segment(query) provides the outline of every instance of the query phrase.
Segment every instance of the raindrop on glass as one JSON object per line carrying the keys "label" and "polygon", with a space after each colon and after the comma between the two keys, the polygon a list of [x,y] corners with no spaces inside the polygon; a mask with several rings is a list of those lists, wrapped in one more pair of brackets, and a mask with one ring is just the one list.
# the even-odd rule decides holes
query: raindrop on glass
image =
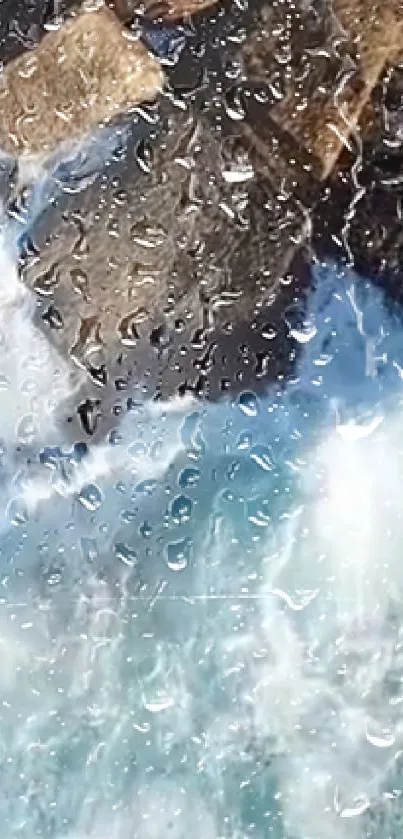
{"label": "raindrop on glass", "polygon": [[173,571],[182,571],[188,566],[190,559],[192,544],[190,538],[186,538],[179,541],[169,543],[166,547],[166,565]]}
{"label": "raindrop on glass", "polygon": [[252,448],[250,454],[252,461],[256,463],[258,467],[267,472],[272,471],[274,467],[272,459],[271,454],[268,448],[262,445],[257,445]]}
{"label": "raindrop on glass", "polygon": [[245,392],[239,395],[238,404],[240,409],[246,416],[253,417],[257,416],[259,408],[258,401],[255,393],[251,392]]}
{"label": "raindrop on glass", "polygon": [[116,557],[126,566],[132,568],[136,564],[137,560],[137,555],[134,549],[122,542],[117,542],[114,546],[114,552]]}
{"label": "raindrop on glass", "polygon": [[89,511],[94,512],[99,509],[102,504],[103,500],[103,495],[100,489],[94,484],[87,484],[82,488],[77,497],[77,500],[81,503],[83,507]]}
{"label": "raindrop on glass", "polygon": [[173,501],[171,505],[171,515],[173,519],[176,524],[181,524],[186,523],[190,519],[192,511],[192,501],[184,495],[178,495]]}

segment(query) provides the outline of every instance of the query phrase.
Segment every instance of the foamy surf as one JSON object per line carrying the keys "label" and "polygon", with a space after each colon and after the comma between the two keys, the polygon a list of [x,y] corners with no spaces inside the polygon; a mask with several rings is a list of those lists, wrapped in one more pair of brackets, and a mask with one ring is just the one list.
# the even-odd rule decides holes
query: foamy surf
{"label": "foamy surf", "polygon": [[0,435],[1,447],[0,486],[0,532],[6,531],[14,520],[24,518],[27,511],[34,508],[43,494],[44,476],[40,475],[26,487],[27,460],[37,456],[45,440],[51,445],[58,437],[58,410],[61,405],[74,397],[82,381],[80,374],[54,348],[35,324],[35,298],[24,285],[19,275],[18,264],[18,246],[19,226],[3,217],[0,229],[0,372],[1,418]]}
{"label": "foamy surf", "polygon": [[[122,447],[99,447],[76,465],[63,466],[51,457],[40,465],[33,485],[16,482],[26,506],[6,515],[1,539],[0,672],[0,749],[5,795],[0,802],[0,835],[33,839],[33,835],[72,839],[153,839],[164,834],[172,839],[231,839],[279,836],[307,839],[396,836],[401,820],[399,785],[403,736],[400,709],[403,702],[401,516],[402,450],[401,313],[386,311],[382,295],[371,286],[332,265],[318,268],[305,322],[291,328],[301,333],[302,354],[292,382],[259,398],[250,393],[218,405],[140,404],[122,429]],[[19,282],[8,300],[25,319],[21,352],[36,345]],[[19,388],[9,391],[9,416],[26,410]],[[55,361],[48,360],[42,371],[44,385]],[[6,430],[12,437],[13,423],[7,419]]]}

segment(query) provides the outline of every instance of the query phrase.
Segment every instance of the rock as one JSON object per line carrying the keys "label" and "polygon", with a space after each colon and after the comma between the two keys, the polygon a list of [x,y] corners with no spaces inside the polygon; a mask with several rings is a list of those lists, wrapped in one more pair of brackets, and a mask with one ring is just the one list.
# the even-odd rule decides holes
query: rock
{"label": "rock", "polygon": [[[113,412],[126,404],[128,395],[166,396],[189,391],[212,398],[249,387],[262,387],[290,369],[294,344],[288,337],[283,311],[309,286],[309,273],[302,260],[295,261],[296,252],[302,248],[307,232],[302,207],[291,197],[280,195],[253,167],[253,159],[238,156],[236,147],[223,145],[207,118],[194,118],[173,108],[164,134],[155,145],[149,174],[134,167],[135,149],[128,148],[126,160],[116,163],[106,182],[99,180],[83,193],[61,199],[58,207],[51,208],[35,230],[35,244],[42,257],[24,270],[25,280],[42,302],[43,328],[62,354],[88,373],[85,398],[103,397],[105,426],[110,425]],[[58,319],[46,317],[50,302],[59,314]],[[49,288],[49,275],[55,279]]]}
{"label": "rock", "polygon": [[[280,131],[290,135],[302,152],[309,156],[313,173],[322,181],[330,175],[343,148],[354,148],[354,133],[358,128],[362,113],[387,63],[393,62],[403,41],[403,19],[397,3],[374,0],[336,0],[331,7],[322,2],[321,14],[314,20],[302,12],[293,14],[294,4],[288,2],[288,15],[282,4],[265,7],[263,15],[264,25],[257,47],[246,47],[246,67],[259,79],[268,81],[276,72],[276,56],[283,62],[284,70],[280,77],[279,100],[270,110],[270,117],[279,127]],[[270,53],[275,59],[268,60]]]}
{"label": "rock", "polygon": [[58,30],[47,33],[35,50],[26,52],[7,64],[0,78],[0,145],[3,151],[18,155],[48,154],[63,142],[70,142],[109,122],[139,103],[155,99],[163,84],[163,73],[159,64],[139,41],[132,39],[113,14],[106,7],[95,11],[78,14],[65,22]]}
{"label": "rock", "polygon": [[114,10],[121,21],[128,22],[134,17],[135,13],[142,12],[145,18],[162,20],[166,22],[171,22],[180,20],[196,14],[215,5],[219,0],[144,0],[144,4],[140,4],[134,0],[108,0],[107,5]]}
{"label": "rock", "polygon": [[339,24],[326,14],[327,1],[313,14],[311,6],[290,1],[252,9],[247,26],[227,39],[212,36],[198,52],[202,70],[211,67],[198,93],[181,95],[167,88],[157,110],[146,109],[142,127],[137,117],[129,143],[92,185],[74,195],[60,194],[31,230],[34,259],[23,259],[24,280],[43,303],[37,313],[43,329],[62,354],[88,375],[80,404],[97,404],[102,396],[102,414],[97,433],[102,435],[127,404],[128,396],[164,396],[188,390],[216,399],[224,392],[263,387],[289,374],[298,348],[287,328],[287,308],[302,310],[311,275],[303,251],[321,216],[328,215],[332,231],[340,234],[340,223],[332,221],[332,206],[320,199],[344,142],[329,140],[329,106],[335,123],[334,96],[341,69],[348,67],[350,76],[361,80],[350,118],[356,121],[388,56],[384,47],[381,59],[367,59],[365,49],[357,50],[357,37],[365,29],[341,16],[350,34],[341,38]]}
{"label": "rock", "polygon": [[387,71],[374,93],[371,112],[367,128],[362,137],[362,147],[358,170],[351,169],[351,160],[349,154],[344,156],[328,181],[326,201],[321,203],[314,221],[315,248],[322,256],[331,253],[339,259],[349,259],[358,271],[386,289],[389,301],[397,300],[403,302],[403,245],[401,208],[403,200],[403,127],[401,111],[403,99],[403,68],[396,67]]}

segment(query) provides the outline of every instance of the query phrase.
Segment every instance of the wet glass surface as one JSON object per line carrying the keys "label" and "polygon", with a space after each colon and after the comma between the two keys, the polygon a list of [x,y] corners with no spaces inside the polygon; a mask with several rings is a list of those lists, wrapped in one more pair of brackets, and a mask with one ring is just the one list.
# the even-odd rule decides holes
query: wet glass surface
{"label": "wet glass surface", "polygon": [[[398,54],[377,68],[393,6],[286,2],[211,8],[183,21],[184,6],[129,8],[134,17],[124,30],[102,10],[85,10],[67,20],[67,5],[0,6],[3,57],[1,130],[21,111],[1,143],[0,308],[0,837],[65,839],[267,839],[396,839],[401,833],[403,660],[402,651],[403,322],[401,305],[402,77]],[[361,119],[360,128],[346,131],[347,106]],[[77,95],[60,135],[61,105]],[[147,80],[147,102],[140,101],[138,80],[147,66]],[[121,43],[120,62],[112,63],[110,44]],[[126,49],[135,63],[121,81]]]}

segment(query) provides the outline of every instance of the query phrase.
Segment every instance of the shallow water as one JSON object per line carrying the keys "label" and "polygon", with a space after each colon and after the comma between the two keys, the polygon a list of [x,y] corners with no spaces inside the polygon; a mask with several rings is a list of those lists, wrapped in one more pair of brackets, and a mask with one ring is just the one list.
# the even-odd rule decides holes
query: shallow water
{"label": "shallow water", "polygon": [[[403,351],[401,312],[386,309],[381,293],[354,275],[330,265],[315,268],[316,285],[303,323],[299,312],[287,312],[290,327],[302,346],[294,377],[284,389],[274,386],[264,399],[247,392],[236,400],[206,407],[190,402],[137,406],[125,420],[120,445],[97,448],[89,461],[79,461],[73,452],[47,450],[40,430],[47,418],[40,414],[34,443],[43,458],[28,475],[6,456],[14,415],[45,404],[24,387],[28,361],[21,361],[23,347],[34,347],[37,333],[14,329],[20,377],[13,388],[13,361],[7,341],[0,345],[0,374],[4,373],[3,418],[0,640],[0,745],[1,765],[0,836],[110,839],[206,839],[280,836],[303,839],[400,836],[403,675],[402,587]],[[37,386],[49,391],[49,370],[60,369],[47,359],[36,371]],[[10,288],[10,264],[4,256],[2,289]]]}

